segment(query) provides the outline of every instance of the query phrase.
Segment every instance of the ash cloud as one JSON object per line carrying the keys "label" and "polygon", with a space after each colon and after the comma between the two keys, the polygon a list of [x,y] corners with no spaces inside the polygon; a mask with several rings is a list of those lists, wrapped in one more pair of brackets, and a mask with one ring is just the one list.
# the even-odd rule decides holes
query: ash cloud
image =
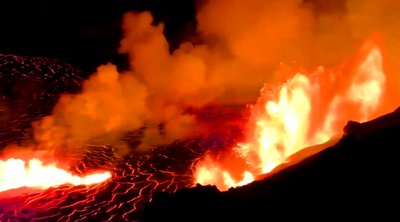
{"label": "ash cloud", "polygon": [[[380,37],[387,62],[385,67],[390,75],[389,82],[396,87],[400,79],[391,74],[400,71],[400,62],[395,58],[400,52],[400,14],[400,3],[394,0],[384,1],[365,1],[359,0],[337,1],[328,1],[316,0],[310,1],[290,0],[286,1],[238,0],[215,0],[199,3],[197,14],[197,34],[202,43],[184,42],[171,53],[169,44],[163,34],[164,24],[153,25],[153,18],[149,12],[127,13],[123,20],[124,37],[121,41],[120,52],[129,54],[130,70],[120,74],[114,65],[110,64],[100,66],[97,72],[85,83],[82,94],[63,96],[55,108],[53,114],[34,124],[36,141],[44,147],[73,147],[94,139],[99,139],[107,143],[120,144],[124,133],[146,126],[140,149],[145,150],[153,145],[166,144],[178,139],[183,139],[201,133],[195,118],[184,111],[189,107],[202,107],[211,103],[241,103],[254,102],[258,96],[260,88],[266,83],[272,84],[292,76],[300,67],[304,70],[313,69],[320,65],[331,66],[344,60],[372,34]],[[163,131],[159,127],[160,123],[164,126]],[[392,97],[393,100],[399,101],[397,97]]]}

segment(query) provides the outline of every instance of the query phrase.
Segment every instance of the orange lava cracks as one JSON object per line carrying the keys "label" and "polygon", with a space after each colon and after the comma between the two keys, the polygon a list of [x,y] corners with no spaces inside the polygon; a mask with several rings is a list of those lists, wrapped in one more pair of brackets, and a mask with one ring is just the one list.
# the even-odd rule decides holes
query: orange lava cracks
{"label": "orange lava cracks", "polygon": [[65,184],[70,184],[75,186],[80,185],[90,185],[103,182],[112,177],[110,172],[93,173],[82,177],[74,175],[68,171],[58,168],[55,163],[48,164],[44,164],[41,160],[33,158],[28,161],[25,161],[21,159],[10,158],[6,160],[0,160],[0,192],[12,189],[15,189],[25,187],[40,189],[45,189],[58,186]]}
{"label": "orange lava cracks", "polygon": [[240,143],[229,153],[217,157],[207,156],[197,164],[195,175],[195,182],[202,184],[212,184],[223,190],[233,187],[244,185],[253,181],[260,175],[270,172],[279,165],[287,162],[289,157],[304,148],[325,142],[341,132],[348,119],[362,122],[378,116],[391,110],[396,106],[380,102],[389,96],[385,91],[388,81],[384,71],[383,60],[380,48],[372,41],[367,41],[359,52],[350,62],[331,70],[326,70],[320,66],[314,73],[308,74],[297,73],[290,79],[278,88],[264,87],[257,102],[252,108],[252,113],[247,128],[245,142]]}
{"label": "orange lava cracks", "polygon": [[[64,185],[42,190],[36,190],[32,192],[28,189],[22,189],[0,192],[0,222],[19,218],[23,221],[132,221],[138,220],[146,204],[154,194],[163,191],[171,193],[191,185],[192,177],[192,165],[204,152],[205,146],[200,143],[206,143],[209,149],[210,142],[220,143],[211,139],[206,141],[199,141],[195,140],[156,149],[150,153],[140,155],[133,153],[122,158],[115,156],[111,147],[100,145],[88,145],[82,149],[88,150],[83,157],[79,158],[71,166],[70,171],[85,175],[85,172],[112,172],[112,179],[105,182],[87,186],[78,186]],[[227,134],[231,131],[226,130],[217,135],[220,139],[222,133]],[[236,137],[234,131],[229,139]],[[215,123],[212,118],[209,122]],[[229,140],[226,144],[232,144]],[[235,131],[232,126],[230,130]]]}

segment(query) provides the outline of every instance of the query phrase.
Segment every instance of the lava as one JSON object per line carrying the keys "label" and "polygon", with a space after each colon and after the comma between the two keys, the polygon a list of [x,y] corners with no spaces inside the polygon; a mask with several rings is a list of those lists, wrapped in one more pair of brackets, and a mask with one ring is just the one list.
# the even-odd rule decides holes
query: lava
{"label": "lava", "polygon": [[231,187],[244,185],[253,181],[258,176],[269,172],[279,165],[287,162],[289,157],[304,148],[326,142],[341,131],[347,120],[365,121],[382,114],[382,110],[388,112],[392,107],[385,105],[380,103],[384,95],[386,78],[383,67],[383,60],[381,51],[377,44],[371,40],[366,42],[358,54],[352,62],[333,70],[326,70],[321,67],[309,75],[298,73],[279,88],[270,90],[266,86],[262,91],[257,103],[252,109],[252,115],[249,122],[245,142],[238,143],[231,153],[219,158],[206,157],[203,161],[198,163],[195,175],[197,183],[217,185],[219,189],[225,190]]}
{"label": "lava", "polygon": [[[86,175],[92,172],[111,172],[112,179],[88,186],[74,186],[70,184],[66,184],[46,189],[35,189],[33,193],[30,188],[24,188],[9,190],[0,193],[0,221],[16,220],[21,221],[116,221],[133,221],[138,220],[146,203],[158,192],[175,192],[192,184],[194,163],[207,151],[232,146],[241,135],[240,129],[243,123],[241,112],[244,106],[208,107],[198,116],[200,124],[210,129],[208,138],[200,138],[157,148],[150,152],[142,154],[134,152],[121,157],[115,155],[114,147],[90,143],[78,148],[86,151],[77,158],[72,154],[73,162],[67,170],[75,175]],[[29,94],[33,99],[8,98],[2,103],[0,108],[6,107],[15,111],[2,128],[0,134],[0,148],[3,153],[5,146],[16,143],[21,144],[29,138],[31,123],[50,114],[55,103],[61,95],[73,92],[82,85],[81,71],[72,68],[67,64],[58,63],[46,58],[11,56],[4,56],[0,54],[0,63],[4,64],[2,68],[6,67],[7,73],[0,72],[0,83],[6,86],[14,87],[22,84],[21,79],[34,84],[39,83],[44,86]],[[126,141],[130,144],[137,144],[137,132],[127,135]],[[17,157],[28,161],[31,155]],[[14,157],[13,153],[4,158]]]}
{"label": "lava", "polygon": [[[101,145],[89,144],[81,148],[86,151],[83,157],[78,158],[75,164],[71,165],[70,171],[84,176],[86,172],[105,171],[112,172],[112,180],[88,186],[73,186],[67,184],[31,193],[15,195],[13,190],[12,198],[5,196],[7,191],[0,193],[0,220],[19,219],[23,221],[51,221],[55,220],[66,221],[134,221],[139,219],[147,202],[151,200],[153,195],[159,192],[175,192],[180,189],[190,187],[193,182],[193,173],[194,165],[207,151],[233,146],[242,135],[241,130],[245,121],[242,112],[243,106],[217,106],[204,109],[198,116],[201,125],[210,129],[210,135],[206,137],[172,144],[155,149],[151,152],[142,154],[132,153],[127,155],[122,158],[115,155],[112,147]],[[137,138],[137,134],[132,134],[125,139],[130,143],[134,143]]]}
{"label": "lava", "polygon": [[6,160],[0,160],[0,192],[23,187],[27,187],[45,189],[52,187],[59,186],[63,184],[82,185],[90,185],[103,182],[110,178],[111,176],[110,172],[95,173],[82,177],[74,175],[65,170],[58,168],[55,163],[44,165],[41,160],[35,158],[31,159],[27,162],[21,159],[10,158]]}
{"label": "lava", "polygon": [[[139,219],[145,204],[158,192],[173,192],[197,183],[217,185],[221,189],[248,184],[264,173],[270,172],[304,147],[325,142],[340,131],[348,120],[365,121],[394,107],[381,107],[381,101],[389,96],[385,93],[388,77],[384,74],[382,53],[378,45],[370,42],[348,63],[329,70],[320,67],[314,72],[297,73],[280,87],[265,86],[257,103],[251,108],[252,114],[248,120],[222,111],[222,106],[206,114],[187,115],[190,111],[217,102],[233,103],[253,100],[260,84],[273,80],[271,73],[280,61],[286,62],[298,59],[299,64],[318,63],[325,64],[335,60],[324,54],[345,54],[355,40],[348,41],[343,28],[337,28],[339,35],[325,36],[332,31],[325,28],[336,23],[319,24],[327,18],[310,12],[307,1],[290,1],[286,2],[252,1],[209,1],[198,14],[198,35],[193,42],[182,42],[179,48],[172,50],[164,34],[169,32],[164,24],[154,21],[150,13],[129,13],[124,16],[123,27],[124,37],[118,51],[128,55],[129,70],[120,72],[120,67],[111,64],[100,66],[97,72],[84,81],[75,70],[40,62],[43,58],[28,58],[21,61],[19,57],[7,56],[6,66],[0,67],[12,73],[0,73],[1,92],[0,105],[0,122],[5,124],[0,130],[0,149],[12,143],[23,144],[28,141],[50,149],[66,146],[81,151],[81,147],[96,141],[68,171],[42,164],[39,160],[24,161],[12,159],[3,161],[6,175],[1,177],[5,190],[26,186],[49,188],[36,193],[23,195],[10,199],[0,196],[0,220],[47,221],[132,221]],[[143,129],[136,141],[125,141],[126,135]],[[76,176],[72,172],[83,175],[95,169],[106,173],[100,175]],[[38,168],[44,171],[35,175],[53,175],[49,178],[28,175]],[[207,131],[198,133],[203,121],[208,123]],[[353,29],[357,41],[365,36]],[[25,67],[35,67],[32,75]],[[94,182],[93,186],[73,186]],[[61,174],[61,180],[52,177],[56,174]],[[16,175],[22,175],[22,181],[15,179]],[[247,127],[243,133],[243,124],[248,121]],[[62,150],[64,155],[70,154],[69,150]],[[371,17],[374,21],[382,20],[378,17]],[[392,23],[392,18],[381,23]],[[37,185],[38,179],[46,184]],[[138,149],[149,153],[136,153]]]}

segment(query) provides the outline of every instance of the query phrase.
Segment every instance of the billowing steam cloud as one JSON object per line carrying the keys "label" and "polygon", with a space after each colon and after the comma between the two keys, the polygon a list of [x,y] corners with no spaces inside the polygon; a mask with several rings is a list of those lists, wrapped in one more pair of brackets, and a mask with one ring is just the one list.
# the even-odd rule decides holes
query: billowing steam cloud
{"label": "billowing steam cloud", "polygon": [[75,95],[66,95],[62,97],[51,115],[34,124],[35,132],[35,139],[43,148],[58,149],[62,147],[66,149],[80,145],[91,140],[118,145],[125,134],[144,126],[146,127],[142,141],[142,148],[152,145],[168,144],[177,139],[184,138],[197,132],[198,128],[194,127],[195,121],[193,116],[185,113],[185,109],[189,107],[200,107],[208,103],[215,97],[218,87],[212,85],[208,79],[205,62],[202,55],[204,50],[200,47],[195,48],[189,44],[184,45],[171,55],[168,50],[168,44],[162,33],[163,26],[152,26],[152,16],[148,13],[128,13],[125,17],[123,27],[125,31],[125,37],[121,43],[121,52],[130,54],[132,67],[131,71],[119,74],[116,67],[111,64],[100,66],[97,73],[85,82],[82,93]]}
{"label": "billowing steam cloud", "polygon": [[[248,83],[250,91],[255,86],[274,80],[282,81],[294,73],[286,72],[287,66],[314,69],[319,65],[328,66],[333,66],[340,63],[349,57],[360,46],[363,41],[371,35],[377,35],[382,38],[388,55],[395,59],[399,52],[399,43],[400,31],[398,31],[400,16],[397,12],[400,8],[400,2],[395,0],[382,1],[364,0],[304,0],[272,1],[252,0],[248,1],[234,0],[217,0],[209,2],[198,12],[199,32],[204,36],[206,44],[214,50],[230,55],[233,59],[229,61],[230,66],[222,65],[226,68],[231,67],[227,73],[218,73],[223,76],[224,86],[237,89],[237,95],[241,95],[244,83]],[[400,62],[395,62],[398,70]]]}
{"label": "billowing steam cloud", "polygon": [[[119,144],[125,133],[146,126],[141,148],[146,148],[150,145],[165,144],[199,133],[195,118],[184,111],[189,107],[201,107],[211,102],[228,103],[239,103],[255,101],[264,83],[283,80],[293,74],[290,67],[312,69],[319,65],[331,66],[341,61],[359,46],[363,39],[373,34],[379,35],[385,45],[388,63],[386,68],[392,73],[400,71],[400,63],[394,55],[400,55],[400,13],[400,2],[396,0],[381,1],[350,0],[346,1],[302,0],[273,1],[257,0],[212,0],[203,4],[198,10],[198,34],[202,40],[202,44],[182,43],[180,47],[171,54],[168,50],[168,43],[163,35],[163,25],[153,26],[150,13],[129,13],[125,15],[123,26],[125,35],[121,43],[120,52],[129,54],[131,70],[123,73],[118,73],[116,67],[111,64],[100,66],[97,71],[85,84],[81,94],[63,96],[55,108],[53,114],[34,124],[35,140],[45,148],[73,147],[94,139],[107,143]],[[390,81],[396,86],[400,81],[392,77]]]}

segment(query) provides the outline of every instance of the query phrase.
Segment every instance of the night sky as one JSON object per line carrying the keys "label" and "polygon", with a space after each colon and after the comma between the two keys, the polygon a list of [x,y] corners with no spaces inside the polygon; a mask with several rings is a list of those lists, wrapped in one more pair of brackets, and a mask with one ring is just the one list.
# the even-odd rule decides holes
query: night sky
{"label": "night sky", "polygon": [[[58,59],[77,66],[86,71],[92,72],[101,64],[112,62],[122,68],[126,67],[126,57],[117,53],[119,43],[122,38],[121,25],[121,19],[123,14],[128,11],[151,11],[156,22],[165,22],[165,34],[172,50],[177,47],[183,41],[193,40],[196,30],[195,9],[208,0],[101,0],[93,1],[71,0],[38,0],[34,1],[28,0],[14,0],[12,1],[0,1],[0,53],[7,54],[38,56],[44,56]],[[313,3],[320,11],[333,5],[337,8],[344,6],[345,0],[303,0],[304,3]]]}
{"label": "night sky", "polygon": [[0,53],[8,54],[51,57],[77,66],[87,71],[94,71],[97,66],[109,62],[113,62],[123,67],[127,58],[116,53],[122,36],[121,29],[121,19],[123,14],[128,11],[142,11],[147,10],[152,12],[156,23],[162,21],[167,24],[165,32],[172,49],[178,46],[180,42],[189,38],[195,31],[195,5],[193,1],[183,0],[104,0],[92,1],[70,0],[38,0],[34,1],[24,0],[15,0],[11,1],[0,1]]}

